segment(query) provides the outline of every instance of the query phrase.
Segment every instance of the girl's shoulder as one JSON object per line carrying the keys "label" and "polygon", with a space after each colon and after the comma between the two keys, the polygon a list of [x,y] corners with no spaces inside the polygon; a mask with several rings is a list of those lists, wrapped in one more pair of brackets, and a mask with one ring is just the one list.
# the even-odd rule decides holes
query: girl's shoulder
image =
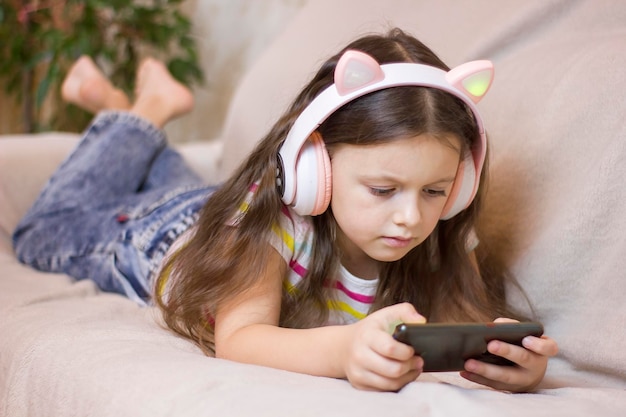
{"label": "girl's shoulder", "polygon": [[279,221],[273,228],[270,239],[270,243],[281,253],[287,262],[291,262],[295,259],[300,259],[304,256],[309,256],[314,237],[314,230],[312,220],[310,216],[302,216],[298,214],[288,206],[282,205]]}
{"label": "girl's shoulder", "polygon": [[[267,239],[273,248],[280,253],[282,257],[289,266],[295,263],[305,263],[307,266],[314,237],[314,228],[311,216],[302,216],[296,213],[293,209],[282,203],[277,223],[272,228]],[[237,225],[246,214],[250,204],[252,204],[259,186],[258,181],[251,185],[245,198],[241,204],[231,222],[232,225]]]}
{"label": "girl's shoulder", "polygon": [[281,255],[288,267],[288,274],[285,278],[284,282],[288,290],[296,285],[307,276],[312,256],[312,250],[314,238],[314,231],[312,219],[308,216],[301,216],[296,213],[287,206],[283,206],[279,218],[278,224],[274,226],[269,238],[269,242],[274,249]]}

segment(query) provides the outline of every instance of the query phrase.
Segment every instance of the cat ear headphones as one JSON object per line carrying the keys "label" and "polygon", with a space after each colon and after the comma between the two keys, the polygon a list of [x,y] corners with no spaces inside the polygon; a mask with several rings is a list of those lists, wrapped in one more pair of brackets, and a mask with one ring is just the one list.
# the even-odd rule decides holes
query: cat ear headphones
{"label": "cat ear headphones", "polygon": [[491,84],[494,72],[492,63],[486,60],[474,61],[463,64],[447,72],[438,68],[422,64],[408,63],[378,64],[375,59],[363,52],[348,50],[340,58],[334,71],[334,84],[325,89],[306,107],[295,121],[279,151],[276,185],[283,202],[293,208],[299,215],[318,215],[324,212],[329,205],[332,189],[331,163],[322,138],[316,129],[337,109],[355,99],[371,92],[398,86],[422,86],[443,90],[461,99],[474,114],[480,135],[480,142],[474,145],[469,155],[461,160],[450,194],[442,212],[441,219],[448,220],[469,206],[476,195],[485,158],[487,145],[485,129],[476,104],[485,95]]}

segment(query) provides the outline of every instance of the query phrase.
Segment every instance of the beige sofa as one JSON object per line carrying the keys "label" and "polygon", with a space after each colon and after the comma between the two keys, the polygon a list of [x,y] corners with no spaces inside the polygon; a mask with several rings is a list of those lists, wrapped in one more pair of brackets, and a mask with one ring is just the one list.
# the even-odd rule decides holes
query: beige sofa
{"label": "beige sofa", "polygon": [[[209,182],[224,178],[258,139],[323,59],[356,35],[398,24],[434,48],[450,66],[481,57],[495,61],[495,85],[480,105],[490,136],[492,174],[486,213],[480,229],[481,242],[511,267],[533,303],[535,316],[560,344],[560,355],[551,361],[545,381],[536,394],[511,394],[493,391],[464,381],[455,374],[425,374],[396,394],[356,391],[347,381],[308,376],[205,357],[196,347],[160,328],[157,310],[139,307],[119,296],[99,292],[89,280],[73,282],[66,276],[40,273],[18,264],[10,246],[11,231],[53,169],[75,143],[75,136],[60,133],[0,139],[0,417],[72,416],[378,416],[626,416],[626,36],[626,3],[616,0],[559,1],[529,0],[418,1],[316,0],[307,3],[244,78],[231,104],[221,140],[180,146],[186,156]],[[523,308],[519,295],[511,291],[511,302]]]}

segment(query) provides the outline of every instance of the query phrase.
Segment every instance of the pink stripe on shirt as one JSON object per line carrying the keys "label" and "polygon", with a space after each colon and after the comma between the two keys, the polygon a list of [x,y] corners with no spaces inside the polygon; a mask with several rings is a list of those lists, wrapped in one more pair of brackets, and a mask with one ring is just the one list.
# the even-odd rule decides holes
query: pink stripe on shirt
{"label": "pink stripe on shirt", "polygon": [[375,301],[375,296],[370,296],[356,293],[347,289],[341,282],[337,281],[333,284],[335,288],[345,293],[349,297],[354,300],[362,303],[371,304]]}
{"label": "pink stripe on shirt", "polygon": [[301,277],[305,277],[308,271],[305,267],[298,263],[297,260],[291,260],[289,264],[290,268]]}

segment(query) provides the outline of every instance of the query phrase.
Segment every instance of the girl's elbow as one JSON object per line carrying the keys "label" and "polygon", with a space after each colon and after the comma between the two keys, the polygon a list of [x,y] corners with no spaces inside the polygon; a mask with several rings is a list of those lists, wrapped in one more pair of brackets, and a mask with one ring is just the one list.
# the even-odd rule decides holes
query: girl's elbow
{"label": "girl's elbow", "polygon": [[215,340],[215,344],[214,347],[215,357],[219,359],[231,359],[230,355],[228,354],[232,351],[228,347],[228,341],[223,338],[218,338],[216,334]]}
{"label": "girl's elbow", "polygon": [[214,350],[216,358],[237,361],[239,361],[238,354],[238,346],[241,347],[241,344],[245,341],[240,340],[237,330],[228,334],[223,334],[215,333],[215,341]]}
{"label": "girl's elbow", "polygon": [[216,344],[215,347],[215,358],[220,359],[228,359],[227,355],[225,354],[226,350],[221,348]]}

